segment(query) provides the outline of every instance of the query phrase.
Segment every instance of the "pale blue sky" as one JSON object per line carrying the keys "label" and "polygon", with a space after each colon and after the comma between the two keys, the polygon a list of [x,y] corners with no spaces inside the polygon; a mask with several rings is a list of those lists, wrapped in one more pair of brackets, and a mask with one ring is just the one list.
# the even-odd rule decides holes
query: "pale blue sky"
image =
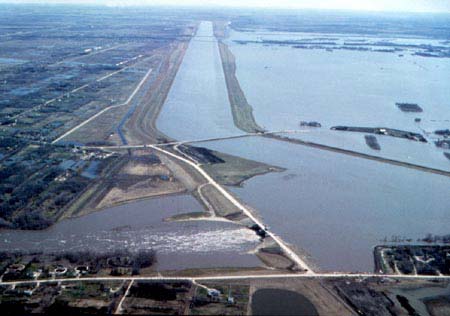
{"label": "pale blue sky", "polygon": [[376,11],[396,11],[419,12],[443,12],[450,13],[450,0],[0,0],[0,2],[17,3],[66,3],[89,4],[98,4],[114,6],[139,5],[192,5],[201,6],[214,5],[238,7],[238,6],[249,7],[266,7],[289,8],[306,8],[329,9],[359,10]]}

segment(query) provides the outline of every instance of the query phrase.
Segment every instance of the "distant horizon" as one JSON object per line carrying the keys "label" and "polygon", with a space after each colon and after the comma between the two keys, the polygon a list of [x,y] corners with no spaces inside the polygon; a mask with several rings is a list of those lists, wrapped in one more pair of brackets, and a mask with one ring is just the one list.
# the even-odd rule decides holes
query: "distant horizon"
{"label": "distant horizon", "polygon": [[129,0],[127,1],[117,0],[14,0],[0,0],[0,4],[33,5],[74,5],[97,6],[120,7],[167,7],[218,8],[243,9],[265,9],[288,10],[318,10],[341,11],[371,12],[376,13],[419,13],[450,14],[450,1],[446,0],[380,0],[376,1],[370,0],[318,0],[311,4],[311,1],[301,0],[279,0],[276,4],[272,4],[271,1],[259,0],[194,0],[188,0],[184,1],[176,0]]}

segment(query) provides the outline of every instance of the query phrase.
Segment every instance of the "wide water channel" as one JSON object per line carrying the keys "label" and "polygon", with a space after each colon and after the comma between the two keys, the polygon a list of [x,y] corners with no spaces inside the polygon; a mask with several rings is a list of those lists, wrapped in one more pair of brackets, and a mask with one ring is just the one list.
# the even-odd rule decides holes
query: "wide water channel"
{"label": "wide water channel", "polygon": [[229,136],[243,133],[234,126],[229,100],[217,42],[214,36],[211,22],[201,22],[196,35],[191,41],[157,122],[157,128],[167,135],[178,140],[190,140]]}
{"label": "wide water channel", "polygon": [[203,208],[190,196],[171,196],[162,198],[157,198],[135,202],[107,209],[78,218],[64,220],[44,231],[18,231],[0,230],[0,249],[5,251],[10,250],[42,251],[51,252],[91,250],[97,252],[119,249],[127,249],[131,250],[150,249],[157,250],[158,270],[197,268],[222,267],[239,267],[256,266],[260,264],[254,255],[247,254],[258,244],[257,236],[251,231],[236,225],[223,222],[202,221],[180,222],[163,222],[165,218],[181,213],[199,211]]}
{"label": "wide water channel", "polygon": [[448,177],[435,175],[400,167],[310,148],[294,144],[258,137],[205,143],[200,145],[208,148],[286,168],[285,172],[258,176],[246,182],[242,188],[233,188],[232,191],[241,199],[257,210],[271,230],[290,243],[310,254],[319,267],[325,270],[356,271],[373,271],[373,247],[394,236],[398,236],[415,241],[428,233],[439,234],[447,234],[450,226],[450,187]]}
{"label": "wide water channel", "polygon": [[[193,268],[260,266],[260,262],[255,256],[249,253],[258,243],[258,238],[252,231],[230,223],[206,221],[175,222],[167,223],[163,219],[177,214],[202,211],[202,207],[191,196],[170,196],[131,203],[111,208],[79,218],[65,220],[44,231],[0,231],[0,249],[5,250],[39,250],[50,251],[75,250],[90,250],[99,251],[124,248],[133,250],[153,248],[157,251],[158,266],[159,270]],[[216,39],[213,35],[212,22],[202,22],[195,37],[191,41],[158,121],[158,127],[169,136],[182,140],[225,136],[243,133],[234,126]]]}
{"label": "wide water channel", "polygon": [[[428,233],[447,234],[450,226],[450,187],[448,178],[400,167],[268,139],[254,138],[203,143],[197,145],[286,168],[285,172],[256,177],[245,183],[244,187],[231,189],[237,196],[257,210],[271,230],[299,249],[305,250],[322,270],[373,271],[373,247],[392,236],[416,240]],[[231,42],[242,34],[232,33],[229,43],[237,58],[238,77],[250,102],[254,107],[257,121],[267,129],[298,129],[299,120],[316,120],[324,123],[324,128],[312,136],[299,135],[362,151],[370,151],[362,141],[362,135],[349,134],[330,137],[329,126],[336,124],[377,125],[407,129],[420,129],[414,123],[414,116],[403,113],[395,107],[395,102],[407,101],[419,103],[427,107],[422,117],[429,124],[432,119],[445,118],[448,113],[443,105],[448,98],[445,80],[449,62],[423,58],[420,63],[412,56],[402,58],[387,53],[307,50],[251,44],[242,45]],[[212,36],[211,24],[203,21],[196,36],[191,43],[158,123],[159,128],[170,136],[180,140],[233,135],[240,132],[234,127],[216,41]],[[450,163],[430,144],[423,145],[399,139],[380,139],[383,154],[395,158],[446,168]],[[417,74],[417,82],[410,78],[402,84],[405,73]],[[259,35],[244,33],[254,39]],[[421,85],[423,90],[414,90]],[[371,74],[364,76],[364,70]]]}
{"label": "wide water channel", "polygon": [[[230,31],[230,37],[226,42],[236,57],[237,77],[259,124],[269,130],[298,129],[300,121],[319,121],[323,128],[309,128],[307,133],[290,136],[325,144],[446,170],[450,170],[450,162],[434,144],[437,136],[432,133],[438,129],[450,128],[450,58],[433,58],[414,55],[414,51],[407,50],[398,52],[365,51],[337,49],[329,50],[322,48],[311,49],[296,48],[292,45],[262,44],[261,41],[318,41],[317,38],[330,38],[339,46],[346,42],[354,41],[397,44],[443,46],[444,42],[430,39],[357,37],[341,34],[326,34],[286,33],[264,31],[246,32]],[[426,144],[387,136],[377,136],[382,151],[371,150],[365,143],[363,133],[330,131],[330,127],[337,125],[372,127],[385,127],[421,133],[430,141]],[[418,103],[423,109],[423,113],[404,113],[396,106],[397,102]],[[241,41],[252,41],[244,45]]]}

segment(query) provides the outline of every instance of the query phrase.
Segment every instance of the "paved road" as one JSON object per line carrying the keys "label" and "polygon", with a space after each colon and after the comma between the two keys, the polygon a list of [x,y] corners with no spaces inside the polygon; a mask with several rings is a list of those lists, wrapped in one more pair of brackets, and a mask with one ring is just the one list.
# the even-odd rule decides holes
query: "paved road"
{"label": "paved road", "polygon": [[112,46],[97,50],[93,50],[93,51],[87,54],[78,55],[70,58],[59,61],[52,65],[53,66],[72,61],[84,58],[85,57],[89,57],[108,51],[113,50],[120,47],[128,45],[128,43],[124,44],[120,44],[113,46]]}
{"label": "paved road", "polygon": [[[216,218],[216,212],[214,208],[211,204],[204,196],[202,190],[205,186],[209,185],[209,183],[205,183],[199,186],[198,185],[197,191],[199,196],[203,203],[207,208],[212,218]],[[222,219],[226,220],[225,218]]]}
{"label": "paved road", "polygon": [[[200,164],[195,163],[188,159],[179,156],[173,153],[161,148],[154,145],[147,146],[165,154],[169,156],[179,160],[191,166],[196,170],[213,186],[228,200],[239,209],[248,217],[255,223],[262,228],[266,227],[260,220],[256,218],[248,208],[241,203],[233,196],[220,185],[206,172],[202,169]],[[280,247],[289,258],[296,264],[298,268],[307,270],[306,273],[309,274],[314,274],[310,267],[293,251],[287,246],[283,240],[270,231],[266,231],[267,235],[271,237]]]}
{"label": "paved road", "polygon": [[132,93],[127,100],[123,103],[115,105],[110,106],[100,111],[86,120],[71,129],[53,141],[52,140],[52,144],[54,144],[61,140],[72,133],[85,125],[104,113],[112,109],[127,105],[128,105],[136,94],[147,79],[150,75],[152,71],[151,67],[146,74]]}
{"label": "paved road", "polygon": [[92,149],[104,149],[108,150],[121,149],[135,149],[148,148],[152,146],[162,147],[167,146],[178,146],[184,144],[200,143],[205,142],[210,142],[224,140],[235,139],[249,137],[269,135],[278,134],[285,134],[306,133],[310,130],[280,130],[278,131],[269,131],[253,133],[245,133],[237,135],[220,137],[200,139],[188,140],[168,142],[164,143],[152,144],[126,145],[108,146],[83,146],[83,148]]}
{"label": "paved road", "polygon": [[304,273],[292,273],[288,274],[259,274],[237,275],[225,275],[203,276],[196,277],[174,276],[155,276],[151,277],[139,276],[129,276],[117,277],[113,276],[97,277],[66,278],[56,279],[30,280],[0,282],[0,286],[5,285],[9,285],[16,286],[22,284],[30,284],[38,282],[42,284],[60,282],[98,281],[121,281],[125,280],[136,281],[163,281],[167,282],[180,281],[187,281],[196,282],[207,281],[246,280],[251,280],[255,279],[259,280],[270,279],[282,279],[323,278],[350,278],[354,279],[369,278],[391,279],[398,280],[450,280],[450,276],[438,276],[416,275],[381,274],[369,273],[316,273],[312,274]]}
{"label": "paved road", "polygon": [[122,309],[122,305],[128,295],[131,288],[134,282],[134,280],[131,280],[127,288],[118,305],[114,313],[115,314],[121,314],[123,310]]}
{"label": "paved road", "polygon": [[[62,98],[70,96],[70,95],[78,92],[90,86],[92,84],[85,84],[81,86],[76,88],[68,92],[63,93],[60,95],[41,104],[37,105],[19,113],[16,115],[12,117],[12,119],[16,119],[26,114],[39,109],[53,103]],[[95,82],[101,82],[131,67],[132,66],[127,66],[115,71],[107,74],[95,80]]]}
{"label": "paved road", "polygon": [[419,165],[404,161],[396,160],[384,157],[373,155],[351,150],[331,146],[303,140],[296,138],[287,138],[279,136],[278,134],[288,134],[309,132],[309,130],[287,130],[283,131],[269,131],[257,133],[249,133],[225,137],[191,140],[178,141],[156,144],[151,144],[131,145],[125,146],[121,145],[117,146],[84,146],[87,148],[104,150],[125,149],[135,149],[146,148],[152,146],[158,146],[158,147],[205,142],[208,142],[248,137],[261,136],[275,139],[276,140],[283,141],[328,151],[334,152],[351,156],[375,161],[412,169],[444,176],[450,177],[450,171]]}

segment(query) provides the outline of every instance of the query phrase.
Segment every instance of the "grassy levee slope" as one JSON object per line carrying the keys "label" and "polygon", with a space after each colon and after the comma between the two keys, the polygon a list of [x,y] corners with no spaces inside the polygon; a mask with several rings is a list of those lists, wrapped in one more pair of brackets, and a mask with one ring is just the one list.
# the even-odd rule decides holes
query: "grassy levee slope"
{"label": "grassy levee slope", "polygon": [[264,130],[257,124],[253,115],[253,108],[248,102],[244,94],[236,77],[236,68],[235,57],[229,49],[227,45],[220,41],[219,42],[219,49],[228,92],[229,101],[232,109],[233,120],[236,126],[243,131],[251,133],[264,131]]}
{"label": "grassy levee slope", "polygon": [[171,140],[171,138],[164,134],[156,128],[156,121],[166,99],[188,46],[188,42],[184,41],[171,45],[168,50],[162,57],[161,64],[155,71],[155,79],[151,87],[144,97],[141,105],[136,108],[136,110],[125,125],[125,134],[128,141],[131,144],[154,143]]}
{"label": "grassy levee slope", "polygon": [[[232,110],[234,122],[237,127],[243,131],[252,133],[256,132],[265,131],[257,124],[253,114],[253,108],[248,102],[236,76],[236,71],[235,56],[232,54],[227,45],[222,42],[222,39],[226,38],[227,34],[227,25],[222,22],[214,22],[215,34],[219,41],[219,47],[230,103]],[[389,164],[408,168],[449,177],[450,173],[449,171],[421,165],[414,164],[406,161],[402,161],[342,148],[308,141],[297,138],[293,138],[276,134],[264,134],[263,137],[296,144],[314,148],[338,153]]]}

